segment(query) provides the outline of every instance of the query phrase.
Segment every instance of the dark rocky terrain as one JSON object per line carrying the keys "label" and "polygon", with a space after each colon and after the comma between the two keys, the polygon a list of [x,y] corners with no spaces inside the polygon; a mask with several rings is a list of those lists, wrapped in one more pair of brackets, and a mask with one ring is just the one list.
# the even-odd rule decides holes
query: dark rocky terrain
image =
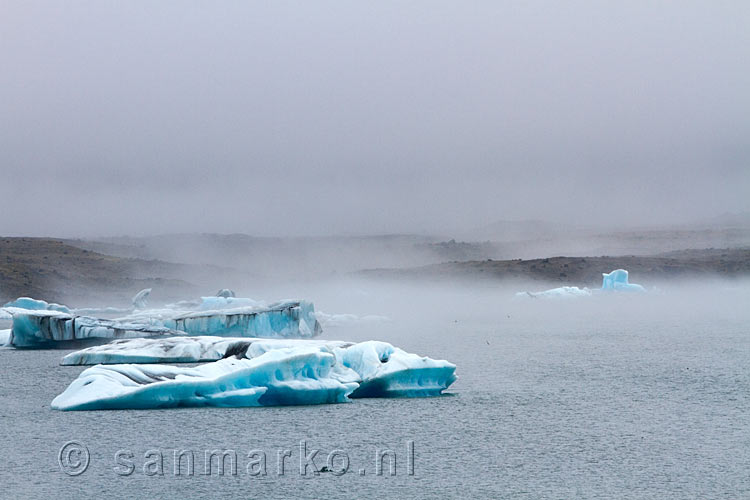
{"label": "dark rocky terrain", "polygon": [[132,259],[110,256],[69,245],[60,240],[44,238],[0,238],[0,304],[22,295],[76,305],[99,305],[114,300],[124,304],[140,289],[153,287],[155,292],[168,295],[172,293],[176,295],[178,290],[190,289],[192,285],[180,277],[193,271],[186,266],[155,260]]}
{"label": "dark rocky terrain", "polygon": [[364,276],[384,278],[495,280],[519,281],[532,280],[561,285],[576,285],[597,286],[601,284],[601,274],[621,267],[628,270],[633,281],[638,283],[649,284],[677,279],[716,277],[732,278],[750,276],[750,248],[731,249],[682,250],[650,256],[630,255],[620,256],[570,257],[562,256],[538,259],[456,261],[407,269],[376,269],[361,271]]}

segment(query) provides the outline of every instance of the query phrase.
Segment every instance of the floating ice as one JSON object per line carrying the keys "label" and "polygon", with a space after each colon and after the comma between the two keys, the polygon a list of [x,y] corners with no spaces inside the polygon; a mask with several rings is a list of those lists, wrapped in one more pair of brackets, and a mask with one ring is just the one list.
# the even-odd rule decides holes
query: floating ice
{"label": "floating ice", "polygon": [[586,296],[592,295],[592,291],[585,287],[582,289],[578,287],[565,286],[561,287],[539,292],[520,292],[516,293],[517,297],[548,298],[568,298]]}
{"label": "floating ice", "polygon": [[10,338],[11,330],[9,329],[2,329],[4,330],[0,330],[0,346],[5,346],[9,344],[10,342]]}
{"label": "floating ice", "polygon": [[[258,340],[230,339],[236,342],[248,342],[247,349],[225,350],[226,358],[194,368],[146,364],[97,365],[86,370],[60,395],[52,403],[52,408],[62,410],[77,410],[174,407],[183,406],[264,406],[333,403],[344,402],[350,397],[410,397],[438,395],[456,380],[455,365],[443,360],[434,360],[405,352],[387,343],[372,341],[355,344],[343,342],[299,340]],[[145,347],[142,341],[131,341],[134,351],[157,350],[156,344]],[[214,339],[212,348],[219,349],[228,339]],[[115,351],[127,351],[127,346],[120,345],[109,353],[117,357]],[[204,339],[200,351],[205,352],[212,341]]]}
{"label": "floating ice", "polygon": [[608,273],[603,273],[603,277],[602,290],[628,291],[643,292],[646,290],[643,286],[636,284],[632,284],[628,282],[628,271],[623,269],[618,269]]}
{"label": "floating ice", "polygon": [[201,336],[192,337],[182,336],[170,338],[151,338],[115,340],[107,344],[95,346],[73,352],[65,356],[61,361],[61,365],[84,365],[134,363],[161,363],[202,362],[215,361],[236,354],[253,357],[269,350],[301,345],[325,347],[329,349],[351,345],[347,342],[318,340],[254,339],[233,337]]}
{"label": "floating ice", "polygon": [[184,312],[169,309],[137,311],[126,317],[110,320],[46,310],[35,311],[15,308],[8,309],[13,315],[11,344],[17,347],[50,347],[61,341],[106,341],[117,338],[136,338],[169,335],[211,335],[265,338],[308,338],[319,335],[322,329],[314,314],[314,304],[304,301],[284,301],[265,307],[257,306],[215,310]]}
{"label": "floating ice", "polygon": [[[628,271],[620,268],[609,273],[603,273],[603,282],[601,290],[606,291],[628,291],[645,292],[645,288],[641,285],[628,283]],[[517,292],[516,297],[546,298],[564,298],[590,296],[600,290],[591,290],[587,288],[566,286],[539,292]]]}
{"label": "floating ice", "polygon": [[378,315],[371,315],[359,316],[352,314],[328,314],[322,311],[316,311],[315,316],[321,324],[322,326],[327,327],[348,326],[353,324],[368,323],[377,323],[390,321],[389,317]]}
{"label": "floating ice", "polygon": [[135,309],[145,309],[147,306],[147,300],[152,290],[151,288],[147,288],[140,291],[132,298],[132,304]]}
{"label": "floating ice", "polygon": [[265,307],[244,307],[233,309],[224,309],[194,312],[186,313],[164,321],[164,326],[193,335],[213,335],[272,338],[291,337],[307,338],[319,335],[322,331],[321,327],[314,314],[314,307],[312,303],[304,301],[284,301]]}
{"label": "floating ice", "polygon": [[77,316],[59,311],[14,309],[13,314],[13,320],[10,338],[10,345],[23,348],[38,348],[51,347],[60,342],[110,340],[116,338],[134,338],[163,335],[178,335],[185,334],[162,326],[122,322],[100,319],[84,316]]}
{"label": "floating ice", "polygon": [[38,300],[28,297],[21,297],[13,301],[7,303],[2,307],[7,308],[15,308],[31,310],[46,310],[59,311],[69,313],[70,309],[64,305],[53,303],[49,303],[42,300]]}
{"label": "floating ice", "polygon": [[214,296],[212,297],[201,297],[201,302],[199,306],[199,310],[204,311],[226,309],[244,307],[262,307],[266,304],[262,301],[258,301],[248,298],[237,298],[232,296],[228,297],[220,296]]}
{"label": "floating ice", "polygon": [[236,297],[235,292],[229,289],[224,288],[218,291],[216,295],[218,297],[230,298],[231,297]]}

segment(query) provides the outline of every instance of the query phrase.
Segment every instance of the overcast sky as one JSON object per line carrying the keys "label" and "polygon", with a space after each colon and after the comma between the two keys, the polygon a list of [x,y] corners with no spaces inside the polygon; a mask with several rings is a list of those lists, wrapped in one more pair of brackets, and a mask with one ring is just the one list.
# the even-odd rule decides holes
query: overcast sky
{"label": "overcast sky", "polygon": [[76,236],[186,232],[241,232],[265,235],[403,232],[448,232],[506,218],[622,224],[679,222],[750,210],[750,2],[601,2],[466,2],[318,2],[58,1],[0,0],[0,234]]}

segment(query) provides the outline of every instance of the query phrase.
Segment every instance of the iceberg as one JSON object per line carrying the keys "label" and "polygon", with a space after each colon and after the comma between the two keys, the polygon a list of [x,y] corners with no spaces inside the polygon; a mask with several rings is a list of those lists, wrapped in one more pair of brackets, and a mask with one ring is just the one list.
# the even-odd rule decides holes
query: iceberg
{"label": "iceberg", "polygon": [[265,307],[261,306],[239,307],[214,310],[181,312],[171,309],[143,310],[119,319],[101,319],[53,310],[32,310],[13,308],[6,309],[13,315],[11,342],[14,347],[33,348],[54,347],[56,342],[86,341],[102,343],[113,339],[187,335],[195,336],[210,335],[261,338],[308,338],[320,335],[322,329],[314,314],[314,304],[304,301],[284,301]]}
{"label": "iceberg", "polygon": [[592,290],[585,287],[581,288],[573,286],[565,286],[551,289],[539,292],[517,292],[515,297],[548,298],[565,298],[589,296],[601,291],[617,291],[640,292],[646,292],[645,288],[641,285],[628,283],[628,271],[623,269],[618,269],[608,273],[602,273],[603,281],[601,290]]}
{"label": "iceberg", "polygon": [[60,343],[67,343],[85,341],[99,342],[119,338],[136,338],[149,336],[168,335],[186,335],[182,332],[175,331],[163,326],[122,322],[75,315],[53,310],[36,310],[12,309],[13,321],[10,336],[9,345],[21,348],[38,348],[53,347]]}
{"label": "iceberg", "polygon": [[164,321],[162,325],[168,328],[185,332],[190,335],[215,335],[270,338],[293,337],[307,338],[320,335],[322,329],[314,314],[314,307],[311,302],[301,301],[282,301],[266,307],[257,306],[190,312],[173,317]]}
{"label": "iceberg", "polygon": [[132,304],[135,309],[145,309],[147,306],[147,300],[152,290],[151,288],[147,288],[140,291],[132,298]]}
{"label": "iceberg", "polygon": [[242,355],[252,358],[270,350],[291,347],[298,345],[325,347],[330,350],[336,347],[345,347],[353,344],[341,341],[269,339],[253,339],[237,337],[198,336],[193,337],[182,336],[169,338],[118,339],[107,344],[89,347],[68,354],[61,360],[61,365],[85,365],[135,363],[191,363],[215,361],[234,355]]}
{"label": "iceberg", "polygon": [[237,298],[232,296],[228,297],[220,296],[214,296],[212,297],[201,297],[201,301],[199,307],[201,311],[225,309],[243,307],[261,307],[265,305],[265,303],[261,301],[257,301],[247,298]]}
{"label": "iceberg", "polygon": [[565,286],[539,292],[520,292],[516,293],[516,297],[547,298],[568,298],[586,296],[592,295],[592,291],[589,289],[584,287],[583,289],[573,286]]}
{"label": "iceberg", "polygon": [[9,344],[11,331],[10,329],[2,329],[4,330],[0,330],[0,346],[5,346]]}
{"label": "iceberg", "polygon": [[217,297],[230,298],[236,297],[235,292],[232,290],[224,288],[224,289],[219,290],[216,295]]}
{"label": "iceberg", "polygon": [[52,401],[51,408],[61,410],[130,409],[206,406],[233,407],[314,404],[344,402],[358,384],[344,381],[345,375],[334,376],[335,355],[312,348],[273,350],[253,359],[232,357],[193,368],[185,368],[166,365],[98,365],[86,370],[61,394]]}
{"label": "iceberg", "polygon": [[[194,353],[200,356],[211,349],[224,352],[225,358],[196,367],[179,367],[168,365],[132,364],[97,365],[83,371],[64,392],[53,400],[51,408],[61,410],[133,409],[193,406],[230,406],[234,407],[342,403],[354,398],[371,397],[422,397],[439,395],[456,380],[455,365],[443,360],[435,360],[406,352],[385,342],[371,341],[356,344],[340,341],[294,340],[260,340],[203,338]],[[94,361],[106,354],[111,359],[126,359],[129,346],[134,351],[157,353],[160,345],[166,345],[168,338],[147,345],[141,340],[124,342],[106,352],[107,345],[78,358]],[[183,338],[175,342],[187,345],[192,339]],[[240,348],[238,342],[247,344]]]}
{"label": "iceberg", "polygon": [[623,269],[618,269],[608,273],[602,273],[603,278],[602,289],[603,290],[645,292],[645,288],[641,285],[629,283],[628,280],[628,271]]}
{"label": "iceberg", "polygon": [[46,310],[59,311],[68,313],[72,311],[67,306],[59,304],[46,302],[42,300],[38,300],[28,297],[20,297],[13,301],[7,303],[2,307],[7,308],[14,308],[32,310]]}
{"label": "iceberg", "polygon": [[371,315],[359,316],[352,314],[329,314],[322,311],[316,311],[315,314],[316,319],[325,327],[349,326],[355,324],[389,322],[390,318],[380,315]]}

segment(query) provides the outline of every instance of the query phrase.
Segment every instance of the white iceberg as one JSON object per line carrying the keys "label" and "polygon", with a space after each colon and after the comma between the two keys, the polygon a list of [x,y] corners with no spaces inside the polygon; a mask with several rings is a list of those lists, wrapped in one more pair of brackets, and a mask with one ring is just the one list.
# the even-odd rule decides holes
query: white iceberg
{"label": "white iceberg", "polygon": [[380,315],[369,315],[359,316],[352,314],[329,314],[322,311],[316,311],[315,316],[323,327],[327,327],[350,326],[354,324],[364,324],[386,322],[390,321],[390,318]]}
{"label": "white iceberg", "polygon": [[4,330],[0,330],[0,346],[5,346],[9,344],[10,342],[10,338],[11,330],[9,329],[2,329]]}
{"label": "white iceberg", "polygon": [[145,309],[147,306],[147,301],[149,296],[152,291],[151,287],[140,291],[132,298],[132,304],[135,309]]}
{"label": "white iceberg", "polygon": [[[408,353],[383,342],[370,341],[357,344],[344,342],[297,340],[252,340],[244,352],[240,350],[226,358],[196,367],[178,367],[167,365],[135,364],[97,365],[84,371],[65,391],[53,400],[51,408],[61,410],[78,410],[175,407],[188,406],[261,406],[338,403],[359,397],[417,397],[438,395],[456,380],[455,365],[443,360],[435,360]],[[139,340],[134,349],[144,344]],[[223,341],[216,339],[214,346]]]}
{"label": "white iceberg", "polygon": [[565,286],[539,292],[520,292],[516,293],[516,297],[547,298],[571,298],[575,297],[588,296],[592,295],[592,291],[585,287],[581,289],[581,288],[573,286]]}
{"label": "white iceberg", "polygon": [[202,311],[227,309],[243,307],[262,307],[266,304],[262,301],[258,301],[248,298],[237,298],[233,296],[215,296],[211,297],[201,297],[201,301],[198,309]]}
{"label": "white iceberg", "polygon": [[645,292],[645,288],[641,285],[629,283],[628,280],[628,271],[623,269],[618,269],[608,273],[602,273],[603,279],[602,290],[626,291],[637,292]]}
{"label": "white iceberg", "polygon": [[94,346],[73,352],[62,358],[61,365],[85,365],[135,363],[190,363],[216,361],[234,355],[240,355],[252,358],[270,350],[301,345],[325,347],[330,349],[352,345],[351,343],[340,341],[312,340],[258,339],[235,337],[199,336],[192,337],[182,336],[167,338],[118,339],[107,344]]}

